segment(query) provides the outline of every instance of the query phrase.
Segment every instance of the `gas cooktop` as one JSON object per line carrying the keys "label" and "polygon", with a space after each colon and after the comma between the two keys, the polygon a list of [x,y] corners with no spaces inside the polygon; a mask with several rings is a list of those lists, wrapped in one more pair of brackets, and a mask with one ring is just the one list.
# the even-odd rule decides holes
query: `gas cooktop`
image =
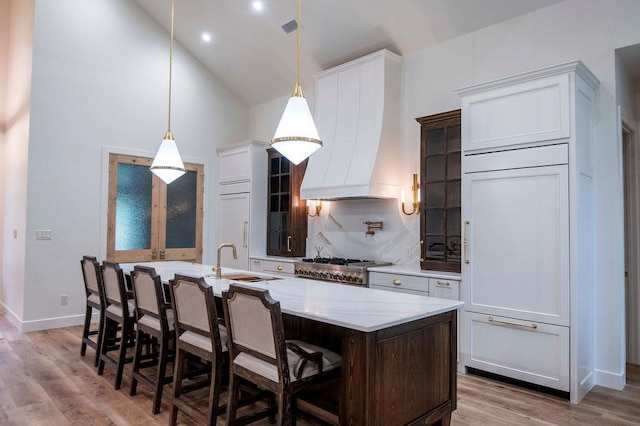
{"label": "gas cooktop", "polygon": [[335,257],[331,258],[320,257],[318,258],[306,258],[302,259],[302,262],[311,263],[321,264],[340,265],[363,264],[371,264],[376,262],[369,260],[338,258]]}
{"label": "gas cooktop", "polygon": [[294,262],[296,276],[315,279],[325,281],[329,281],[362,286],[368,286],[367,272],[367,268],[375,266],[385,266],[391,264],[386,262],[377,262],[369,260],[338,258],[306,258],[299,262]]}

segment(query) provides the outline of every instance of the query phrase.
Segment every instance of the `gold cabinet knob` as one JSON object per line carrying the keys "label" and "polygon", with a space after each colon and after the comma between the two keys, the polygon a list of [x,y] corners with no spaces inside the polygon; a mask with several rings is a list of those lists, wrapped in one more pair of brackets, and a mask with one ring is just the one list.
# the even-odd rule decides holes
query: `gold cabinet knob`
{"label": "gold cabinet knob", "polygon": [[402,284],[402,283],[399,279],[395,279],[391,282],[395,285],[398,286]]}
{"label": "gold cabinet knob", "polygon": [[283,269],[284,268],[280,265],[278,265],[276,269],[279,271],[282,271]]}

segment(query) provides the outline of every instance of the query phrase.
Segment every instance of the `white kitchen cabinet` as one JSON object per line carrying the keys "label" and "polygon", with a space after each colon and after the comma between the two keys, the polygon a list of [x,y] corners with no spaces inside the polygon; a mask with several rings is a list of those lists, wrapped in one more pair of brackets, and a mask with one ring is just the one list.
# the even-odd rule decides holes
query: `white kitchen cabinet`
{"label": "white kitchen cabinet", "polygon": [[223,266],[250,270],[249,256],[263,254],[266,249],[267,184],[267,153],[268,143],[250,140],[218,148],[218,199],[219,203],[217,223],[218,227],[218,244],[231,243],[235,245],[238,253],[238,259],[233,260],[232,249],[222,249],[221,261]]}
{"label": "white kitchen cabinet", "polygon": [[469,333],[468,358],[466,366],[498,374],[504,375],[527,382],[556,389],[569,389],[569,328],[541,323],[535,323],[507,317],[466,312],[464,327]]}
{"label": "white kitchen cabinet", "polygon": [[429,278],[429,296],[432,297],[453,300],[460,300],[460,282],[456,280],[447,279],[439,278]]}
{"label": "white kitchen cabinet", "polygon": [[463,250],[462,277],[464,285],[461,295],[465,305],[461,323],[461,365],[486,371],[567,392],[574,403],[579,402],[595,383],[594,313],[593,309],[595,224],[594,219],[593,104],[598,81],[582,63],[577,61],[469,87],[457,91],[462,96],[463,196],[462,206]]}
{"label": "white kitchen cabinet", "polygon": [[[516,77],[495,82],[497,87],[485,91],[473,93],[462,98],[462,119],[466,126],[463,125],[463,151],[469,153],[509,148],[509,149],[540,145],[571,137],[570,102],[570,93],[569,89],[571,76],[568,72],[534,79]],[[556,67],[552,72],[558,72]]]}
{"label": "white kitchen cabinet", "polygon": [[424,276],[395,273],[369,271],[368,275],[370,287],[411,293],[427,296],[429,292],[428,278]]}
{"label": "white kitchen cabinet", "polygon": [[284,276],[294,276],[295,272],[294,261],[300,260],[292,258],[290,259],[270,258],[251,258],[251,271]]}

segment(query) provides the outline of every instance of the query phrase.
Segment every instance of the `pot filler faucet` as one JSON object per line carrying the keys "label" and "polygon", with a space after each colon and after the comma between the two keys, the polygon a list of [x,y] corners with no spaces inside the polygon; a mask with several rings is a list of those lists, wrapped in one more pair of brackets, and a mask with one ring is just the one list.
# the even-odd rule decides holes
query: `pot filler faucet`
{"label": "pot filler faucet", "polygon": [[215,272],[215,278],[217,279],[221,279],[221,249],[224,247],[231,247],[233,251],[233,258],[237,260],[237,250],[235,245],[230,243],[222,243],[224,244],[220,244],[217,250],[217,262],[215,267],[213,267],[213,271]]}

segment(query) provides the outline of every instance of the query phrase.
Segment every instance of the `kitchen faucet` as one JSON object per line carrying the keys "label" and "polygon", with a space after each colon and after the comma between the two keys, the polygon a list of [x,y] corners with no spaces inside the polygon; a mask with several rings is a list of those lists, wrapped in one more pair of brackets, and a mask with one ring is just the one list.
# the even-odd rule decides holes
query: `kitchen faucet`
{"label": "kitchen faucet", "polygon": [[213,271],[215,272],[215,278],[217,279],[221,279],[221,249],[224,247],[231,247],[233,251],[233,258],[237,260],[237,250],[235,245],[231,243],[222,243],[224,244],[220,244],[217,250],[217,263],[215,267],[213,267]]}

